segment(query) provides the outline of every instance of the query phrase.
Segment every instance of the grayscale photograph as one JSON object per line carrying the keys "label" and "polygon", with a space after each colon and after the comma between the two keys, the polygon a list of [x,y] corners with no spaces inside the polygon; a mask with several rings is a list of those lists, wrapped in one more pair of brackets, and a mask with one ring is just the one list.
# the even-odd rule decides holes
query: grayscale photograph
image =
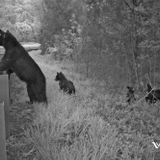
{"label": "grayscale photograph", "polygon": [[0,0],[0,160],[160,160],[160,0]]}

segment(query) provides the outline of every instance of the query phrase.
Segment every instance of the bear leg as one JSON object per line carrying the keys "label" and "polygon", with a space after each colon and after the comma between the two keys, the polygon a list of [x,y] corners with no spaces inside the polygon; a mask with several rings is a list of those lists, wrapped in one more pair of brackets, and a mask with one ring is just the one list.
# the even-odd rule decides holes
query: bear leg
{"label": "bear leg", "polygon": [[32,85],[28,84],[27,85],[27,90],[30,101],[32,104],[35,100],[36,102],[36,97],[32,88]]}

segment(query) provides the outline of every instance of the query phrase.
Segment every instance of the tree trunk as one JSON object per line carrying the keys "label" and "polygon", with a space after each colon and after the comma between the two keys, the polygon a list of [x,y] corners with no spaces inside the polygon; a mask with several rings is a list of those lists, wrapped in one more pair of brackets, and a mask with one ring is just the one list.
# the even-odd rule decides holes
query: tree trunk
{"label": "tree trunk", "polygon": [[137,34],[137,30],[136,17],[137,19],[135,12],[134,13],[135,9],[133,7],[133,11],[131,16],[132,20],[131,18],[132,24],[131,39],[132,52],[133,62],[135,73],[136,81],[136,85],[138,89],[140,86],[139,72],[138,69],[138,59],[137,59],[139,55],[138,54],[138,43]]}

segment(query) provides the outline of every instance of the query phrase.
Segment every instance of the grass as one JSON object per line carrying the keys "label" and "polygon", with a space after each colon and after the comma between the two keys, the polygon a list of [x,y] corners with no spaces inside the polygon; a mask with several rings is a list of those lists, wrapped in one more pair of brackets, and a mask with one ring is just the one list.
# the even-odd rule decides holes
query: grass
{"label": "grass", "polygon": [[[96,88],[91,87],[89,80],[84,79],[79,75],[68,70],[67,67],[59,63],[52,64],[53,61],[50,61],[50,57],[45,57],[33,52],[31,55],[39,64],[46,76],[47,80],[47,96],[49,101],[49,105],[47,109],[42,105],[37,104],[31,105],[25,104],[24,101],[27,100],[27,95],[24,83],[20,82],[14,75],[11,78],[11,97],[13,101],[10,113],[11,135],[7,142],[8,159],[14,160],[143,160],[151,160],[157,155],[158,151],[153,147],[152,140],[159,139],[160,129],[160,119],[159,104],[152,106],[146,104],[143,100],[133,105],[128,106],[125,102],[125,93],[112,96],[112,95],[97,92]],[[59,86],[54,80],[56,72],[62,70],[75,84],[77,92],[76,96],[68,96],[59,91]]]}

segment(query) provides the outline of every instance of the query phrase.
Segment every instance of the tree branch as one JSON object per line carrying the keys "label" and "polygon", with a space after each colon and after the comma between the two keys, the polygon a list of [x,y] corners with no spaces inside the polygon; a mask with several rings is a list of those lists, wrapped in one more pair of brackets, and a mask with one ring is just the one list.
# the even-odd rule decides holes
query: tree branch
{"label": "tree branch", "polygon": [[131,7],[126,1],[127,0],[123,0],[123,1],[126,5],[131,11],[132,12],[134,12],[134,9],[132,8]]}

